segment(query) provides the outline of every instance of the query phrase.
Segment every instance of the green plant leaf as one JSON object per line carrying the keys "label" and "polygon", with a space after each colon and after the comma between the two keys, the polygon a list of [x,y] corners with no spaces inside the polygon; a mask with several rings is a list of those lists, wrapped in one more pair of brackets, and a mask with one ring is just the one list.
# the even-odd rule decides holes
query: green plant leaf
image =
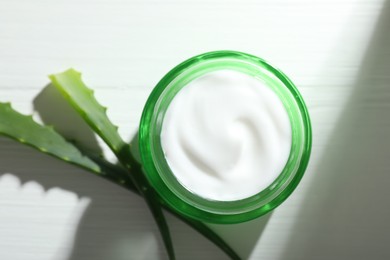
{"label": "green plant leaf", "polygon": [[86,156],[73,144],[67,141],[63,136],[58,133],[50,126],[44,126],[39,124],[33,120],[32,116],[23,115],[12,108],[10,103],[0,103],[0,134],[15,140],[21,143],[32,147],[44,153],[52,156],[68,163],[78,166],[95,174],[110,180],[115,183],[126,183],[126,185],[130,185],[128,179],[122,172],[114,171],[112,167],[108,167],[97,157],[93,160]]}
{"label": "green plant leaf", "polygon": [[[133,168],[139,169],[140,167],[130,152],[130,147],[119,135],[117,129],[108,118],[106,112],[107,109],[99,104],[93,95],[93,91],[86,86],[81,79],[81,74],[72,68],[62,73],[51,75],[49,77],[54,85],[64,97],[82,117],[89,125],[107,144],[118,158],[121,163],[129,170]],[[135,169],[131,175],[132,180],[135,185],[144,198],[157,223],[170,259],[175,259],[174,251],[169,229],[156,192],[152,189],[141,171]]]}
{"label": "green plant leaf", "polygon": [[81,73],[73,69],[70,69],[62,73],[54,74],[49,76],[53,84],[60,92],[64,97],[89,125],[106,143],[115,153],[119,152],[121,148],[125,143],[122,139],[117,131],[118,127],[113,125],[106,115],[107,108],[100,105],[95,98],[93,94],[93,90],[89,89],[81,80]]}
{"label": "green plant leaf", "polygon": [[23,115],[13,109],[9,103],[0,103],[0,134],[7,136],[21,143],[34,147],[42,152],[58,158],[72,164],[80,166],[94,173],[100,174],[101,170],[99,166],[87,157],[83,156],[79,150],[72,144],[68,142],[50,126],[43,126],[35,122],[31,116]]}

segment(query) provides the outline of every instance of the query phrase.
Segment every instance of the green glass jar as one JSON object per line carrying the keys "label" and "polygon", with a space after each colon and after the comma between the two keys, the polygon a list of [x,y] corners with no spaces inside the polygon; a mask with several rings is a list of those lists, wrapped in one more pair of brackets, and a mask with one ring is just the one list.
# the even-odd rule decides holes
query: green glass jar
{"label": "green glass jar", "polygon": [[[139,136],[140,154],[145,173],[152,186],[169,206],[181,213],[191,218],[206,222],[219,223],[237,223],[247,221],[265,214],[281,204],[293,191],[297,186],[303,175],[310,157],[312,133],[308,111],[300,94],[292,82],[280,71],[258,57],[235,51],[215,51],[196,56],[185,61],[174,68],[159,82],[152,92],[145,106],[140,123]],[[171,102],[177,93],[190,82],[207,73],[226,69],[238,71],[260,79],[279,96],[288,113],[292,129],[292,139],[290,155],[283,170],[271,185],[253,196],[244,199],[233,201],[219,201],[206,199],[191,192],[181,185],[172,172],[164,156],[160,137],[164,115]]]}

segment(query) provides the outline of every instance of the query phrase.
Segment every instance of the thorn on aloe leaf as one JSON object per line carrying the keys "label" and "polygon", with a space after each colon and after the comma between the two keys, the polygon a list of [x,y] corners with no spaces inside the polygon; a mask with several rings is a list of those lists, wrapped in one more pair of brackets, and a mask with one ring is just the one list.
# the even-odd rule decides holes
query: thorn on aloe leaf
{"label": "thorn on aloe leaf", "polygon": [[39,147],[38,149],[43,152],[46,153],[48,152],[48,150],[42,147]]}

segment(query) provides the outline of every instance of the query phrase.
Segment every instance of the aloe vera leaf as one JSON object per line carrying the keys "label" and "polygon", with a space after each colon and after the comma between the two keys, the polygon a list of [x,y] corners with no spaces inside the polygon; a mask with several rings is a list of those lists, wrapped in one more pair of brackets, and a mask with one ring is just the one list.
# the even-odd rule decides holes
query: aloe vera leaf
{"label": "aloe vera leaf", "polygon": [[[118,158],[121,163],[128,169],[140,167],[133,157],[130,151],[130,146],[123,141],[118,132],[116,126],[114,126],[108,118],[106,112],[107,109],[99,104],[93,95],[93,91],[86,86],[81,79],[81,74],[72,68],[62,73],[54,74],[49,76],[53,84],[65,98],[83,118],[89,125],[106,143]],[[150,186],[145,177],[141,171],[135,170],[131,176],[132,180],[135,185],[144,198],[157,223],[170,259],[175,259],[174,251],[169,229],[156,193]]]}
{"label": "aloe vera leaf", "polygon": [[81,79],[81,73],[73,69],[69,69],[62,73],[50,75],[49,77],[53,84],[73,107],[99,136],[106,142],[110,149],[117,153],[125,143],[119,135],[117,130],[118,128],[111,123],[106,114],[107,108],[100,105],[93,96],[94,92],[83,83]]}
{"label": "aloe vera leaf", "polygon": [[129,179],[126,172],[119,167],[108,162],[97,156],[85,156],[83,152],[75,145],[67,140],[50,126],[44,126],[39,124],[33,120],[32,116],[24,115],[13,109],[10,103],[0,103],[0,135],[7,137],[34,148],[41,152],[71,164],[78,166],[95,174],[105,178],[117,184],[123,184],[131,190],[135,190],[135,186]]}
{"label": "aloe vera leaf", "polygon": [[31,116],[21,114],[13,109],[9,103],[0,103],[0,134],[14,139],[19,142],[34,147],[42,152],[58,158],[69,163],[80,166],[85,169],[97,174],[101,173],[100,167],[94,162],[87,157],[83,156],[79,150],[72,144],[68,142],[50,126],[43,126],[35,122]]}
{"label": "aloe vera leaf", "polygon": [[83,154],[75,145],[67,141],[63,136],[58,133],[50,126],[44,126],[39,124],[33,120],[32,116],[23,115],[12,108],[10,103],[0,103],[0,135],[6,136],[19,142],[32,147],[44,153],[71,164],[78,166],[95,174],[110,180],[115,183],[125,183],[131,187],[132,184],[127,181],[125,175],[118,171],[113,171],[112,168],[104,168],[104,164],[100,165],[100,159],[96,162]]}

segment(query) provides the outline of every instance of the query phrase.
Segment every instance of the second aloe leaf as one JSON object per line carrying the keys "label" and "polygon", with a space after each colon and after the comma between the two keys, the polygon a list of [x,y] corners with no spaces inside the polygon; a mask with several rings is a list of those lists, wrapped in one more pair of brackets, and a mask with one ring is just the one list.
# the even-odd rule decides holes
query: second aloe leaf
{"label": "second aloe leaf", "polygon": [[[129,170],[139,166],[134,163],[135,161],[131,154],[129,145],[124,142],[117,131],[117,127],[113,125],[107,116],[105,107],[101,106],[97,101],[93,95],[93,91],[84,84],[81,79],[81,74],[73,69],[70,69],[62,73],[49,76],[53,84],[60,92],[63,96],[89,125],[106,143],[109,146],[123,166]],[[170,259],[175,259],[175,257],[172,240],[170,234],[169,228],[159,202],[157,195],[146,180],[144,176],[136,171],[132,171],[131,177],[138,190],[143,196],[157,223]]]}

